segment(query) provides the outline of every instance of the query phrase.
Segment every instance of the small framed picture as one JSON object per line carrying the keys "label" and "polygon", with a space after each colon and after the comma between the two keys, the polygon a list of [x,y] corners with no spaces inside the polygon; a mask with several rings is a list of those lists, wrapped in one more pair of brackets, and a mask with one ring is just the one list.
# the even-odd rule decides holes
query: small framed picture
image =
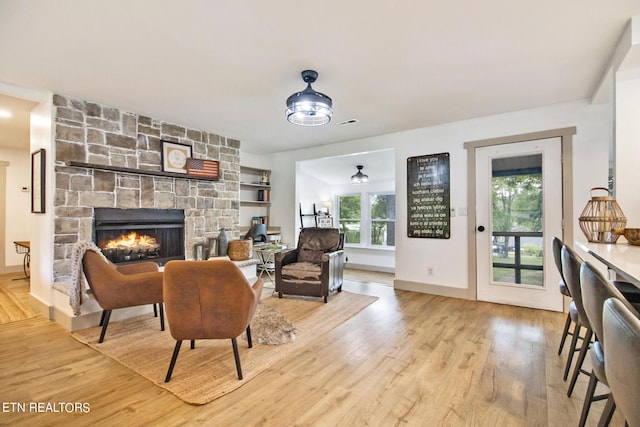
{"label": "small framed picture", "polygon": [[332,228],[333,226],[333,221],[332,217],[317,217],[318,227],[323,228]]}
{"label": "small framed picture", "polygon": [[162,163],[163,171],[176,173],[187,174],[187,159],[191,157],[192,153],[192,148],[191,146],[168,141],[161,141],[162,145]]}
{"label": "small framed picture", "polygon": [[45,172],[46,168],[45,157],[45,149],[41,149],[31,153],[31,213],[45,213]]}

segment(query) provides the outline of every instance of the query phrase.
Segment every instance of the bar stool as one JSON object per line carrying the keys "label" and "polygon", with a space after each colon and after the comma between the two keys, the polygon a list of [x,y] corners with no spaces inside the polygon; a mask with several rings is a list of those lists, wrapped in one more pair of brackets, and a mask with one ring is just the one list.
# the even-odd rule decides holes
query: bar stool
{"label": "bar stool", "polygon": [[640,380],[640,319],[620,300],[611,298],[605,301],[603,312],[603,337],[608,353],[605,369],[611,391],[607,405],[598,425],[606,425],[611,418],[612,412],[608,414],[607,409],[614,409],[618,406],[628,425],[633,427],[640,426]]}
{"label": "bar stool", "polygon": [[[564,276],[562,271],[561,250],[564,243],[557,237],[553,237],[552,242],[552,251],[555,263],[561,278],[558,284],[559,289],[562,295],[571,298],[571,294],[565,282]],[[573,336],[576,328],[574,325],[574,333],[570,331],[571,324],[577,320],[578,313],[574,303],[572,300],[566,319],[558,351],[558,355],[561,354],[568,335]]]}
{"label": "bar stool", "polygon": [[[637,313],[620,291],[589,262],[584,262],[580,269],[580,281],[583,299],[583,305],[594,334],[594,340],[590,349],[590,358],[592,367],[589,384],[586,393],[579,425],[584,427],[588,415],[591,403],[608,397],[608,394],[598,396],[594,396],[598,381],[608,386],[608,379],[605,371],[610,351],[604,344],[603,337],[603,312],[604,302],[610,298],[617,298],[632,312]],[[574,371],[573,385],[577,375]],[[624,365],[628,367],[629,362]]]}
{"label": "bar stool", "polygon": [[[562,269],[565,282],[573,299],[577,316],[571,318],[576,322],[571,343],[570,351],[568,355],[563,379],[567,379],[570,369],[574,353],[578,347],[577,343],[579,338],[583,340],[578,358],[574,370],[574,374],[568,390],[567,395],[571,396],[577,378],[579,373],[589,373],[582,370],[582,364],[592,336],[592,330],[586,313],[584,309],[580,284],[580,266],[584,262],[580,256],[572,249],[565,244],[561,250],[561,255]],[[585,327],[585,333],[583,337],[580,336],[581,328]]]}

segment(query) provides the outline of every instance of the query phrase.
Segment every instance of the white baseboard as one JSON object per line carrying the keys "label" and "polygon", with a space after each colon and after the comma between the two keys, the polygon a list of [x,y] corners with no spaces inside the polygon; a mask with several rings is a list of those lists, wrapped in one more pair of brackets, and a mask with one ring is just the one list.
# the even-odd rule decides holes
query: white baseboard
{"label": "white baseboard", "polygon": [[377,272],[390,273],[395,274],[395,268],[389,267],[376,266],[361,264],[356,264],[349,262],[345,264],[345,268],[350,269],[370,271]]}
{"label": "white baseboard", "polygon": [[447,297],[469,300],[476,300],[476,296],[472,294],[472,290],[461,288],[456,288],[425,283],[414,282],[395,279],[394,282],[394,288],[396,289],[422,293]]}
{"label": "white baseboard", "polygon": [[[53,319],[66,329],[72,332],[83,329],[96,326],[99,324],[102,312],[101,310],[82,314],[78,316],[71,315],[65,311],[54,307]],[[152,304],[147,305],[117,309],[113,310],[110,318],[110,322],[114,322],[154,312],[153,311]]]}
{"label": "white baseboard", "polygon": [[29,303],[32,309],[38,314],[50,320],[54,319],[53,318],[53,307],[45,303],[38,298],[31,294],[29,294]]}

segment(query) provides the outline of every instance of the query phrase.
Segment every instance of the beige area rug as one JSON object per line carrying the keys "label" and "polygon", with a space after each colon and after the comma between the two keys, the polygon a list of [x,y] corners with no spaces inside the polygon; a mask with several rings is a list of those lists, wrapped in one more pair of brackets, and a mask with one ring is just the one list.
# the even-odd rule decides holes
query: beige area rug
{"label": "beige area rug", "polygon": [[[163,383],[170,362],[175,343],[168,330],[160,332],[158,319],[150,315],[109,324],[105,340],[101,345],[97,343],[100,331],[98,326],[75,332],[72,336],[107,356],[112,358],[188,403],[196,405],[205,404],[240,387],[260,373],[317,338],[340,325],[378,299],[378,298],[344,291],[329,297],[329,303],[289,297],[280,299],[275,296],[264,298],[261,303],[281,314],[292,323],[295,329],[295,340],[279,345],[261,344],[263,334],[258,323],[251,325],[253,342],[253,348],[249,349],[245,340],[238,340],[240,356],[244,379],[238,381],[234,360],[231,340],[196,340],[195,350],[191,350],[188,341],[183,342],[170,383]],[[289,326],[286,334],[292,333]]]}
{"label": "beige area rug", "polygon": [[24,305],[22,301],[12,292],[4,287],[0,287],[0,324],[16,321],[28,319],[35,317],[36,315],[35,311],[29,307]]}

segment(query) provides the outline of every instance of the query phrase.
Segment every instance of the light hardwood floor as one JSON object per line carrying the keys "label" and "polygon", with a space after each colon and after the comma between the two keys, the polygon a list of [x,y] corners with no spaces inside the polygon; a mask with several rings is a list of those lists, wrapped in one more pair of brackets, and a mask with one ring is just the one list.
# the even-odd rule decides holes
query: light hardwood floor
{"label": "light hardwood floor", "polygon": [[25,279],[23,273],[14,273],[12,274],[0,275],[0,324],[30,318],[36,315],[35,311],[29,306],[29,280]]}
{"label": "light hardwood floor", "polygon": [[[379,296],[379,300],[348,321],[269,369],[230,394],[203,406],[188,405],[114,361],[79,343],[57,324],[39,317],[0,325],[0,394],[3,402],[0,425],[97,425],[318,426],[576,426],[588,380],[582,375],[572,398],[566,396],[566,383],[561,379],[566,353],[560,357],[556,355],[564,314],[405,292],[350,276],[352,281],[346,282],[343,290]],[[64,402],[89,404],[90,412],[73,414],[29,412],[29,402],[51,403]],[[593,403],[588,425],[595,425],[605,402]],[[27,413],[11,410],[11,402],[26,403]],[[624,423],[617,413],[612,425],[621,427]]]}

